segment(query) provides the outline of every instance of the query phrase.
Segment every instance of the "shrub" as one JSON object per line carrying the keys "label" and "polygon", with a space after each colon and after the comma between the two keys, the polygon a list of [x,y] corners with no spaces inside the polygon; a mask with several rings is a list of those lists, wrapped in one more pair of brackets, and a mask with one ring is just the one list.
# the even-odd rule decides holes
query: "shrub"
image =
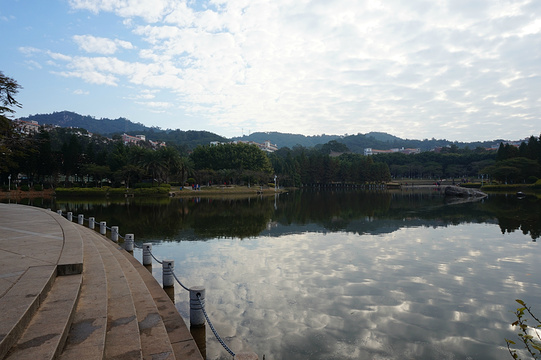
{"label": "shrub", "polygon": [[480,182],[478,183],[463,183],[459,184],[460,187],[469,188],[479,188],[481,187],[481,183]]}
{"label": "shrub", "polygon": [[527,183],[529,184],[533,184],[537,182],[538,180],[539,179],[535,176],[529,176],[526,180]]}
{"label": "shrub", "polygon": [[43,186],[40,184],[35,184],[33,188],[34,188],[35,191],[41,191],[43,190]]}
{"label": "shrub", "polygon": [[151,188],[152,186],[152,184],[150,183],[136,183],[134,186],[134,188],[138,189],[139,188]]}
{"label": "shrub", "polygon": [[26,184],[24,185],[23,185],[20,187],[21,191],[29,191],[30,189],[28,185]]}

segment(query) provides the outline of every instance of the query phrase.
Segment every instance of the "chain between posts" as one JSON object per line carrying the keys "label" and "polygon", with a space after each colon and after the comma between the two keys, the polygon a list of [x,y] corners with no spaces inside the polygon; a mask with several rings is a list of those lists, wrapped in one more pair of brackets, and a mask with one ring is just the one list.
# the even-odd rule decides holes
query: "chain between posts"
{"label": "chain between posts", "polygon": [[152,253],[152,252],[149,251],[149,252],[153,259],[159,263],[159,264],[163,264],[163,262],[157,259]]}
{"label": "chain between posts", "polygon": [[186,290],[187,291],[191,290],[184,285],[180,281],[176,275],[173,268],[172,269],[170,265],[168,265],[169,270],[170,269],[173,276],[182,288]]}
{"label": "chain between posts", "polygon": [[[235,357],[235,353],[231,350],[220,336],[214,327],[210,319],[207,314],[203,303],[201,300],[200,294],[197,294],[197,299],[201,307],[201,309],[207,322],[213,333],[218,341],[229,354]],[[168,267],[177,283],[186,291],[190,291],[190,289],[183,284],[178,278],[173,269],[169,264]],[[158,262],[162,264],[164,263],[160,261],[151,253],[153,252],[149,251],[150,255]]]}
{"label": "chain between posts", "polygon": [[[197,299],[200,305],[205,318],[211,330],[218,341],[229,354],[234,357],[237,355],[231,350],[220,336],[213,325],[206,311],[203,303],[201,300],[201,295],[197,293]],[[190,291],[190,289],[185,286],[178,278],[173,269],[169,264],[168,267],[170,269],[173,276],[179,285],[186,291]],[[158,260],[150,250],[149,253],[155,261],[163,265],[163,261]],[[59,210],[61,216],[67,216],[61,210]],[[113,231],[112,227],[105,226],[106,229]],[[120,238],[125,239],[125,237],[117,233]],[[89,221],[91,220],[83,217],[83,220]],[[143,248],[135,244],[133,244],[138,248]]]}
{"label": "chain between posts", "polygon": [[208,324],[216,338],[228,353],[234,357],[235,357],[236,354],[229,348],[221,338],[215,329],[213,325],[208,316],[203,303],[202,302],[199,294],[197,294],[197,298],[201,307],[201,309],[203,313]]}

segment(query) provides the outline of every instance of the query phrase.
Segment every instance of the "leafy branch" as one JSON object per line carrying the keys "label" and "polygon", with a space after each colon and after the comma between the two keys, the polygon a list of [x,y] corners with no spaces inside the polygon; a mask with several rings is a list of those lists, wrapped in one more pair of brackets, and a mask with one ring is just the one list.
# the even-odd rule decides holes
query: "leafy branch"
{"label": "leafy branch", "polygon": [[[518,336],[520,340],[524,345],[526,349],[533,359],[540,359],[541,353],[541,331],[536,330],[541,328],[541,322],[532,312],[530,307],[528,307],[524,301],[518,299],[515,301],[521,305],[514,313],[517,318],[517,320],[511,324],[519,327]],[[510,345],[517,345],[514,341],[505,338],[508,350],[513,359],[519,359],[516,349],[512,349]],[[537,324],[533,326],[529,326],[527,323],[528,319],[526,313],[530,315],[530,316]]]}

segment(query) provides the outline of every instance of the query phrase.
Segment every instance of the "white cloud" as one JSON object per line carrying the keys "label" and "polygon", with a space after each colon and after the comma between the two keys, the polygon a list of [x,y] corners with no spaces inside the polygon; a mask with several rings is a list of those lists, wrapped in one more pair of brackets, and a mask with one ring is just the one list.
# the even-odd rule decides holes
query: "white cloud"
{"label": "white cloud", "polygon": [[[73,9],[113,13],[122,18],[126,27],[147,45],[138,47],[138,58],[86,57],[49,53],[52,59],[65,62],[66,70],[58,73],[81,78],[90,83],[116,85],[126,82],[147,88],[169,90],[178,95],[180,109],[226,131],[242,127],[261,130],[277,130],[309,134],[330,133],[355,133],[383,129],[396,135],[411,138],[435,137],[454,128],[452,136],[472,139],[501,137],[516,127],[507,120],[519,110],[523,120],[539,115],[541,91],[536,84],[541,58],[541,9],[529,0],[499,3],[486,0],[464,1],[371,1],[295,2],[280,0],[229,1],[219,0],[197,3],[168,0],[151,1],[137,0],[70,0]],[[89,35],[77,35],[72,38],[86,52],[112,56],[119,48],[134,49],[133,43]],[[472,129],[474,123],[484,124],[493,120],[501,125]]]}
{"label": "white cloud", "polygon": [[32,56],[39,53],[43,52],[43,51],[37,48],[27,46],[25,47],[19,47],[18,50],[26,56]]}
{"label": "white cloud", "polygon": [[69,3],[75,9],[88,10],[97,13],[102,11],[107,12],[113,12],[122,17],[140,17],[149,22],[155,22],[160,20],[165,15],[171,11],[177,1],[173,0],[88,0],[70,0]]}
{"label": "white cloud", "polygon": [[118,48],[132,49],[135,47],[129,42],[116,39],[113,40],[105,38],[99,37],[95,37],[91,35],[74,35],[73,38],[74,40],[80,48],[89,53],[95,53],[107,55],[111,55],[117,52]]}
{"label": "white cloud", "polygon": [[145,102],[137,102],[140,104],[147,106],[151,108],[160,109],[165,109],[173,107],[173,104],[166,102],[151,101],[147,101]]}

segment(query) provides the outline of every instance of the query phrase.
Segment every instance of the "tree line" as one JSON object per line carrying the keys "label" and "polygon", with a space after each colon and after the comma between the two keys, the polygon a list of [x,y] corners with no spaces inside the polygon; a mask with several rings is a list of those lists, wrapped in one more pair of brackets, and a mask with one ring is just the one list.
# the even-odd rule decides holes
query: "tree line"
{"label": "tree line", "polygon": [[[400,153],[392,153],[369,156],[352,153],[345,143],[335,140],[310,148],[297,145],[292,148],[284,147],[273,153],[267,154],[255,146],[243,143],[232,143],[215,146],[206,145],[188,146],[181,141],[169,141],[166,147],[152,148],[149,142],[140,142],[141,146],[123,143],[118,135],[113,136],[113,141],[97,134],[91,134],[83,129],[58,128],[48,131],[42,128],[40,132],[29,136],[17,133],[8,116],[14,112],[14,108],[22,106],[14,98],[21,87],[14,80],[0,73],[0,174],[3,185],[9,175],[16,178],[18,174],[24,174],[29,182],[49,183],[56,185],[61,182],[100,186],[105,179],[107,184],[115,186],[130,186],[137,183],[158,183],[241,184],[267,184],[274,181],[276,175],[280,186],[297,186],[334,183],[349,184],[379,183],[397,179],[418,179],[467,178],[487,175],[502,182],[533,182],[541,176],[541,140],[533,136],[518,147],[502,143],[497,153],[480,147],[472,150],[467,148],[461,149],[454,144],[438,153],[430,152],[408,155]],[[172,136],[183,135],[172,132]]]}
{"label": "tree line", "polygon": [[190,152],[173,144],[155,150],[145,141],[141,145],[125,144],[118,137],[113,140],[95,134],[91,135],[83,129],[58,128],[51,130],[44,129],[33,135],[17,134],[10,121],[6,126],[12,127],[2,143],[10,148],[9,156],[3,157],[2,174],[4,185],[10,173],[14,180],[18,174],[24,174],[27,183],[35,183],[70,186],[74,184],[89,186],[132,186],[138,183],[158,184],[162,183],[237,184],[267,184],[273,182],[276,174],[280,186],[300,186],[308,184],[341,182],[351,183],[381,182],[390,180],[389,167],[384,163],[374,161],[371,157],[355,154],[344,154],[336,158],[317,150],[296,147],[292,150],[285,148],[273,154],[267,154],[254,145],[242,143],[221,144],[216,146],[200,145]]}
{"label": "tree line", "polygon": [[481,173],[486,174],[503,183],[535,183],[541,176],[541,134],[540,137],[531,136],[527,142],[522,142],[519,147],[501,143],[497,152],[496,158],[494,163],[482,169]]}

